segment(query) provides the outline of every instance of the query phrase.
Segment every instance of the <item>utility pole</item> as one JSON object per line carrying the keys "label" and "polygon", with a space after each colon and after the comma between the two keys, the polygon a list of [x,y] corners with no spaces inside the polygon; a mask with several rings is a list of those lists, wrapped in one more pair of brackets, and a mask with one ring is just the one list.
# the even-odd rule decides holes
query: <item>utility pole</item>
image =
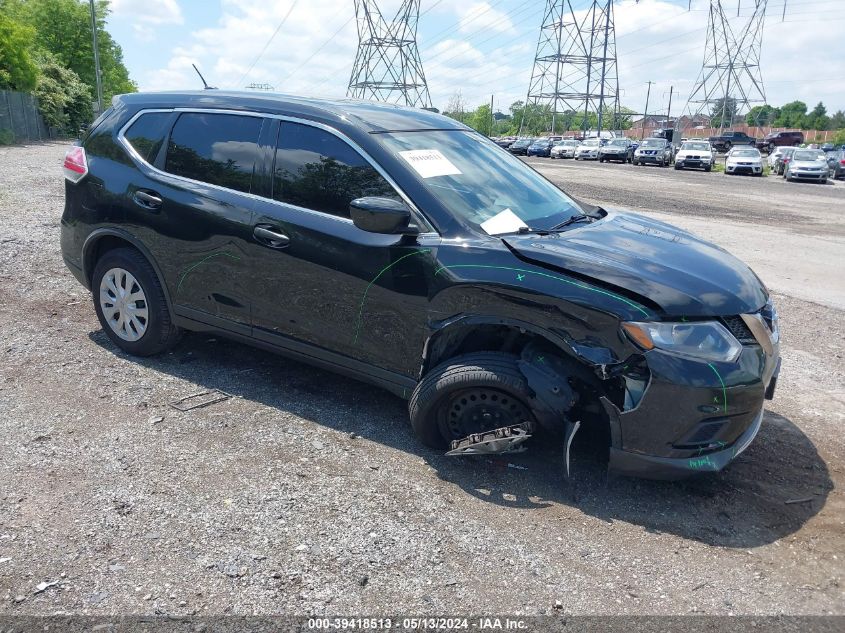
{"label": "utility pole", "polygon": [[490,108],[490,136],[494,135],[493,134],[494,120],[493,112],[494,104],[494,95],[491,95]]}
{"label": "utility pole", "polygon": [[101,74],[99,58],[97,31],[96,15],[95,11],[94,0],[89,0],[92,29],[92,41],[94,61],[97,96],[97,105],[98,115],[103,112],[103,95]]}
{"label": "utility pole", "polygon": [[673,86],[670,86],[669,100],[667,112],[667,127],[670,123],[671,119],[671,108],[673,92]]}
{"label": "utility pole", "polygon": [[641,128],[641,140],[644,138],[646,122],[648,114],[648,108],[650,93],[650,88],[653,82],[648,80],[648,85],[646,101],[645,108],[643,116],[643,120]]}

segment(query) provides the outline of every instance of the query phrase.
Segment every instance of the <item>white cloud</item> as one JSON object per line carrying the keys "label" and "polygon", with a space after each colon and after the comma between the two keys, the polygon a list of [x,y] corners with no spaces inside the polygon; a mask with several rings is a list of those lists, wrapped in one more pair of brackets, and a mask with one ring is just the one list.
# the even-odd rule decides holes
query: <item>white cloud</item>
{"label": "white cloud", "polygon": [[487,2],[480,2],[471,5],[463,10],[459,9],[458,13],[460,17],[460,32],[467,34],[482,31],[488,33],[496,32],[505,33],[512,31],[514,27],[512,22],[505,12],[494,8]]}
{"label": "white cloud", "polygon": [[178,25],[183,24],[184,20],[180,6],[176,0],[112,0],[109,6],[113,17],[117,19],[126,19],[131,21],[134,34],[137,39],[142,42],[150,42],[155,40],[157,35],[157,27],[165,25]]}
{"label": "white cloud", "polygon": [[[211,85],[242,88],[249,83],[269,83],[281,92],[335,96],[343,96],[356,52],[357,37],[351,2],[344,2],[341,9],[337,0],[300,0],[270,46],[251,71],[247,71],[292,4],[293,0],[222,0],[222,13],[215,27],[192,31],[174,50],[167,66],[140,76],[141,89],[186,89],[200,86],[190,63],[197,63]],[[475,106],[487,102],[494,93],[496,106],[505,111],[514,100],[524,99],[530,78],[540,19],[517,19],[509,31],[495,32],[489,24],[475,33],[452,31],[448,40],[437,42],[437,34],[448,26],[458,27],[467,14],[485,3],[469,5],[459,0],[446,0],[421,18],[421,32],[433,33],[433,44],[428,48],[423,38],[421,56],[435,107],[445,107],[450,96],[460,90],[468,104]],[[704,50],[708,2],[696,0],[690,13],[685,4],[663,0],[618,0],[615,11],[619,76],[623,104],[638,111],[644,107],[647,81],[652,80],[649,112],[666,111],[670,86],[674,87],[672,112],[679,115],[700,71]],[[825,54],[817,42],[839,41],[838,23],[810,14],[805,6],[798,15],[781,24],[779,15],[768,17],[763,40],[762,72],[770,103],[778,105],[798,98],[811,106],[822,99],[831,111],[845,107],[845,92],[842,82],[832,78],[845,76],[845,59]],[[158,6],[163,0],[120,0],[112,6]],[[392,17],[401,0],[386,0],[378,4],[388,19]],[[312,59],[307,59],[334,33],[345,24],[334,40]],[[808,50],[818,54],[819,64],[807,66]],[[515,1],[492,10],[511,11],[520,4]],[[483,17],[465,26],[480,27]]]}

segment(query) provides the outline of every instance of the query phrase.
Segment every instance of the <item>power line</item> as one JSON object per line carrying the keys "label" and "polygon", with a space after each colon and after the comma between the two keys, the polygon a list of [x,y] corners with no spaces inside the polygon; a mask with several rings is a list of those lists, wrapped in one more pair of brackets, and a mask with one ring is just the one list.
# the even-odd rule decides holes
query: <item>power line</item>
{"label": "power line", "polygon": [[240,85],[261,58],[277,35],[291,14],[298,3],[299,0],[294,0],[286,14],[283,17],[270,37],[265,44],[261,51],[246,71],[235,85]]}
{"label": "power line", "polygon": [[355,16],[354,15],[345,22],[326,40],[303,62],[279,81],[280,84],[286,81],[304,67],[338,36],[342,30],[355,20]]}

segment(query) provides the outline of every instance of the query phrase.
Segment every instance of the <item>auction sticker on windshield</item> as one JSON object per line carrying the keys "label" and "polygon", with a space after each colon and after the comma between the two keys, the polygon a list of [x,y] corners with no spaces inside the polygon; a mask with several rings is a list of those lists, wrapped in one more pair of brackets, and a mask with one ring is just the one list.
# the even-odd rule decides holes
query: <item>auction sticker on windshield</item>
{"label": "auction sticker on windshield", "polygon": [[484,222],[480,225],[482,229],[490,235],[496,235],[515,232],[522,228],[528,228],[526,224],[509,208],[506,209]]}
{"label": "auction sticker on windshield", "polygon": [[400,156],[413,167],[416,172],[423,178],[429,178],[438,176],[453,175],[457,175],[463,173],[439,151],[434,149],[428,150],[411,150],[399,152]]}

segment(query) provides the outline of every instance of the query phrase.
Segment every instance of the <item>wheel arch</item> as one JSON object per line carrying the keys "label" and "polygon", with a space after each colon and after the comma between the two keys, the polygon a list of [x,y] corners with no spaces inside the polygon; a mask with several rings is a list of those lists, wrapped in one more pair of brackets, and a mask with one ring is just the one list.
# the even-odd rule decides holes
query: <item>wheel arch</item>
{"label": "wheel arch", "polygon": [[167,308],[172,319],[174,316],[169,291],[160,267],[146,246],[128,232],[117,228],[99,228],[87,236],[82,248],[82,263],[83,277],[89,289],[93,287],[92,276],[98,260],[107,252],[122,247],[130,247],[137,251],[149,262],[158,278],[164,295]]}

